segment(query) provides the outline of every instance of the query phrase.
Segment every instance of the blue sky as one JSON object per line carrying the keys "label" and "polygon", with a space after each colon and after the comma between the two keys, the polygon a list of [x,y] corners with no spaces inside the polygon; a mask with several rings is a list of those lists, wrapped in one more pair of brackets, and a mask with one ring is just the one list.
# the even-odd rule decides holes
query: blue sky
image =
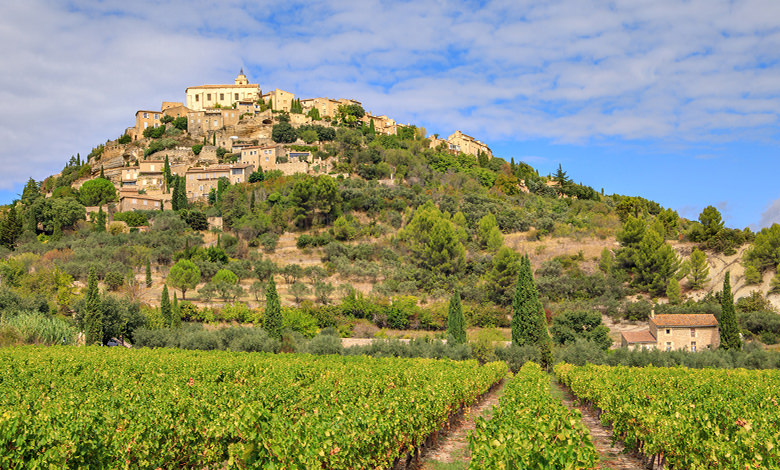
{"label": "blue sky", "polygon": [[240,67],[264,90],[281,88],[302,97],[328,96],[359,99],[369,110],[446,136],[457,129],[486,141],[501,158],[527,161],[547,174],[561,164],[573,179],[605,192],[645,196],[694,219],[707,204],[720,208],[729,226],[759,228],[780,221],[779,151],[780,75],[780,2],[776,0],[564,0],[539,2],[422,0],[410,2],[354,2],[124,1],[72,2],[31,0],[1,7],[0,99],[6,111],[0,115],[0,202],[11,200],[30,176],[39,180],[59,171],[70,156],[120,135],[132,123],[135,110],[158,107],[163,100],[183,101],[186,86],[231,82]]}

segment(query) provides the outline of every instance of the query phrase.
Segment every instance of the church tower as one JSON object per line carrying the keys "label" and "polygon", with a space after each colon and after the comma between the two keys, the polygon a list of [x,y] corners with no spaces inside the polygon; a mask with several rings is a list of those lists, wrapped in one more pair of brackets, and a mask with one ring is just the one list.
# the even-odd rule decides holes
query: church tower
{"label": "church tower", "polygon": [[250,83],[249,82],[243,71],[242,67],[239,74],[235,80],[235,85],[247,85]]}

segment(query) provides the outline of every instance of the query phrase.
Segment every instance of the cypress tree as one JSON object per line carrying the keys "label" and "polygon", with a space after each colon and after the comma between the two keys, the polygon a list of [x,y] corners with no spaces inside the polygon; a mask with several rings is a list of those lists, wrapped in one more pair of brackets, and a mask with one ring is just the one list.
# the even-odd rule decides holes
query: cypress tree
{"label": "cypress tree", "polygon": [[172,177],[171,170],[169,162],[169,158],[166,154],[165,159],[163,172],[164,176],[164,180],[166,189],[166,193],[169,193],[171,188],[170,187],[172,181]]}
{"label": "cypress tree", "polygon": [[176,201],[174,210],[186,209],[188,205],[187,201],[186,190],[186,186],[185,179],[181,177],[176,177],[174,183],[175,190],[175,194],[172,199],[172,202],[174,198]]}
{"label": "cypress tree", "polygon": [[152,278],[150,261],[148,258],[146,262],[145,277],[146,285],[147,289],[152,287]]}
{"label": "cypress tree", "polygon": [[102,210],[102,206],[100,206],[97,215],[95,219],[95,228],[97,232],[106,232],[106,214]]}
{"label": "cypress tree", "polygon": [[175,292],[173,296],[172,309],[172,315],[171,328],[181,328],[181,313],[177,297]]}
{"label": "cypress tree", "polygon": [[551,341],[547,327],[543,308],[534,281],[529,258],[526,254],[521,260],[513,305],[513,315],[511,324],[513,344],[520,346],[531,345],[538,347],[542,355],[543,366],[549,365],[552,359]]}
{"label": "cypress tree", "polygon": [[373,135],[376,133],[375,124],[373,119],[370,119],[369,129],[369,133]]}
{"label": "cypress tree", "polygon": [[269,335],[274,338],[281,339],[282,319],[280,302],[273,276],[271,276],[268,285],[266,293],[266,305],[264,317],[264,328]]}
{"label": "cypress tree", "polygon": [[94,266],[91,266],[89,272],[87,290],[85,297],[85,302],[82,314],[85,338],[86,345],[97,344],[102,344],[103,334],[103,322],[99,291],[97,284],[97,277]]}
{"label": "cypress tree", "polygon": [[172,309],[170,301],[169,293],[166,285],[164,285],[162,292],[160,304],[160,309],[161,313],[165,326],[170,327],[172,324]]}
{"label": "cypress tree", "polygon": [[102,165],[101,165],[99,178],[105,179],[104,170]]}
{"label": "cypress tree", "polygon": [[171,205],[172,210],[177,211],[179,210],[178,203],[179,198],[178,195],[179,191],[178,182],[174,182],[172,190]]}
{"label": "cypress tree", "polygon": [[250,212],[254,212],[256,201],[255,191],[253,190],[251,194],[250,203]]}
{"label": "cypress tree", "polygon": [[740,349],[742,345],[735,310],[733,296],[730,285],[730,273],[727,271],[724,278],[723,291],[721,297],[720,342],[720,347],[724,349]]}
{"label": "cypress tree", "polygon": [[462,344],[467,341],[464,316],[462,311],[461,300],[459,290],[456,289],[449,303],[448,316],[448,341],[454,344]]}

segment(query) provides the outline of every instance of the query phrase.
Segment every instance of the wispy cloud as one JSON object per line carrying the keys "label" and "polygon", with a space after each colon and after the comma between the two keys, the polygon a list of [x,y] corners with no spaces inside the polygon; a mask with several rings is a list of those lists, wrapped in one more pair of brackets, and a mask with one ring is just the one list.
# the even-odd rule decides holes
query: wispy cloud
{"label": "wispy cloud", "polygon": [[459,128],[484,140],[545,138],[557,142],[588,142],[601,139],[654,139],[683,144],[744,139],[777,143],[780,106],[780,2],[773,0],[617,0],[559,0],[544,2],[426,0],[401,2],[362,1],[264,2],[219,1],[125,2],[114,0],[72,3],[34,0],[6,5],[0,24],[0,38],[6,46],[1,57],[0,98],[8,111],[0,119],[1,157],[6,169],[0,177],[0,188],[30,177],[41,178],[60,168],[73,152],[87,153],[92,146],[120,134],[131,123],[135,109],[157,106],[164,99],[183,99],[185,86],[230,81],[241,65],[265,89],[279,87],[304,96],[352,97],[362,100],[368,109],[445,134]]}

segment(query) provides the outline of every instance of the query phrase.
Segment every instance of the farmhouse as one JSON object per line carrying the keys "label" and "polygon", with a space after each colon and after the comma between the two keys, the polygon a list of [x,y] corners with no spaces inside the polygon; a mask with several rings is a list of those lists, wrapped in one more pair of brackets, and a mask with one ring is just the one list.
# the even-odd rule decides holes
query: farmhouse
{"label": "farmhouse", "polygon": [[649,329],[637,332],[622,332],[621,346],[630,349],[659,349],[667,351],[676,350],[688,350],[693,352],[709,348],[714,349],[718,347],[720,343],[718,323],[715,317],[710,314],[673,314],[657,315],[651,314]]}

